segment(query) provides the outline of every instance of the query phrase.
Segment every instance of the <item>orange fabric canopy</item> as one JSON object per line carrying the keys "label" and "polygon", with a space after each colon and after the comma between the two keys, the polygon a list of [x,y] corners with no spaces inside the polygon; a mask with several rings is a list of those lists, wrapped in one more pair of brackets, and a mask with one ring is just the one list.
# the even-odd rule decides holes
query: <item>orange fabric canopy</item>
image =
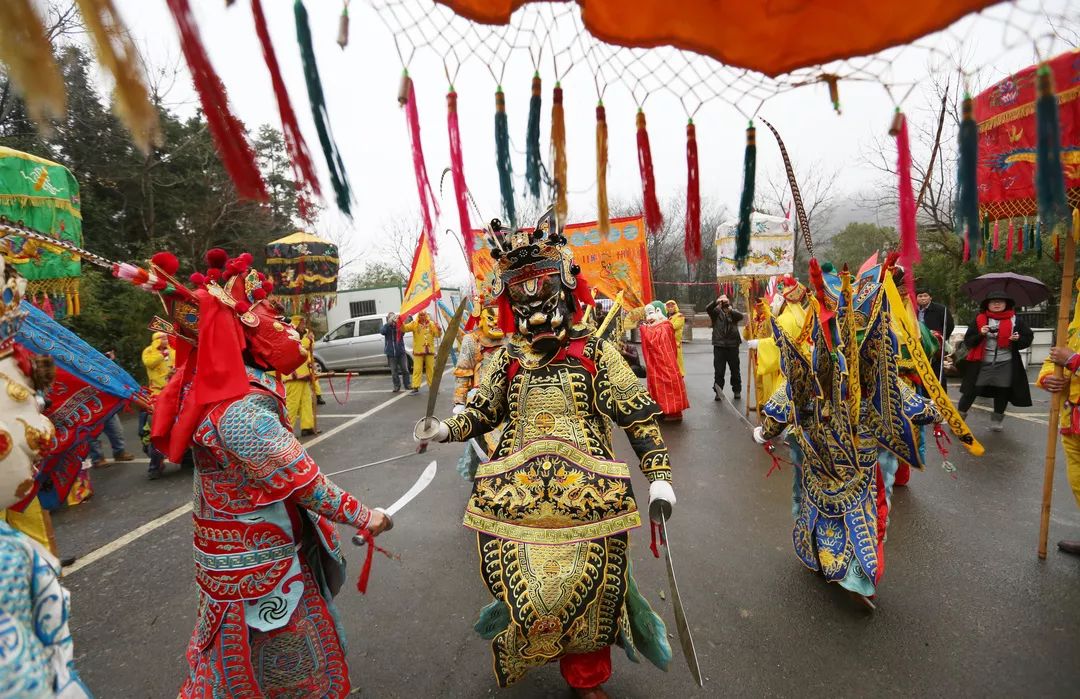
{"label": "orange fabric canopy", "polygon": [[[646,48],[670,46],[707,55],[727,65],[749,69],[773,76],[839,59],[865,55],[910,42],[945,27],[964,16],[1002,1],[996,0],[758,0],[577,0],[585,26],[595,37],[612,44]],[[470,20],[490,24],[507,24],[513,12],[526,3],[546,0],[436,0]]]}

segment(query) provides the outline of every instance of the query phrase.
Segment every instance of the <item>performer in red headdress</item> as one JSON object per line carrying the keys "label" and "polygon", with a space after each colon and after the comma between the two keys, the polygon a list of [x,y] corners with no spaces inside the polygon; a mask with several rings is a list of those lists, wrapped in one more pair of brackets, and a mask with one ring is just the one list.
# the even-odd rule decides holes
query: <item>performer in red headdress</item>
{"label": "performer in red headdress", "polygon": [[367,507],[325,478],[294,436],[286,413],[283,386],[272,374],[290,375],[306,360],[298,334],[266,296],[273,286],[252,267],[249,253],[230,260],[223,250],[207,252],[208,272],[192,275],[193,291],[174,280],[179,263],[170,253],[155,254],[149,271],[121,263],[113,273],[161,296],[171,318],[155,318],[155,328],[176,336],[176,372],[156,400],[150,439],[176,463],[190,447],[195,461],[194,509],[194,550],[198,596],[197,624],[187,651],[190,670],[181,697],[346,696],[351,690],[341,634],[330,598],[342,584],[344,565],[333,521],[377,534],[392,526],[388,517]]}

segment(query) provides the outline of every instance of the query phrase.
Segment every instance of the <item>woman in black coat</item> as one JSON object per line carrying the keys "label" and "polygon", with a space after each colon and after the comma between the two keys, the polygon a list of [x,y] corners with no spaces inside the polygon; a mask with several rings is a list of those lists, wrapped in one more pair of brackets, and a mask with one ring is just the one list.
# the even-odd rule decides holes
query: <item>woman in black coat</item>
{"label": "woman in black coat", "polygon": [[1002,293],[990,293],[983,302],[975,322],[968,327],[963,343],[970,349],[964,361],[964,374],[958,410],[964,418],[977,396],[993,398],[993,413],[991,417],[991,431],[1002,431],[1006,406],[1010,403],[1017,407],[1028,407],[1032,405],[1027,375],[1019,352],[1033,343],[1033,331],[1015,314],[1013,299]]}

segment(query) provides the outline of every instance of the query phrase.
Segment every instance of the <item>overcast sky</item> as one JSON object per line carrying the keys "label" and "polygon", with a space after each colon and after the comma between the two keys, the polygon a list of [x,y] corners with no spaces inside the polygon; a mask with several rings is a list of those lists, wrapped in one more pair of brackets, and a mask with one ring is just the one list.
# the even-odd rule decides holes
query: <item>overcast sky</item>
{"label": "overcast sky", "polygon": [[[351,225],[331,212],[323,224],[339,230],[352,226],[342,257],[371,257],[383,224],[417,211],[417,197],[406,124],[396,99],[402,66],[389,31],[365,0],[352,2],[350,43],[344,52],[335,43],[341,0],[306,0],[333,132],[341,150],[357,203]],[[873,138],[888,131],[894,104],[880,84],[841,82],[842,115],[835,115],[823,84],[800,88],[769,100],[760,113],[778,127],[795,163],[819,162],[841,169],[839,189],[845,193],[864,189],[878,176],[862,157]],[[222,0],[191,0],[213,64],[226,85],[235,112],[251,129],[264,122],[280,128],[277,108],[252,22],[249,2],[241,0],[228,9]],[[494,150],[494,79],[476,62],[466,65],[456,81],[467,182],[486,218],[498,215],[499,195]],[[734,207],[739,199],[746,119],[730,106],[716,100],[703,106],[696,117],[702,195]],[[595,125],[596,87],[586,66],[577,66],[564,81],[571,213],[576,220],[595,220]],[[198,106],[180,53],[175,27],[163,0],[117,0],[117,5],[152,67],[179,64],[184,71],[167,98],[175,110],[189,112]],[[427,52],[418,52],[409,66],[416,88],[428,172],[437,191],[441,172],[449,165],[445,95],[448,88],[441,60]],[[291,0],[262,1],[286,84],[312,156],[320,168],[323,191],[333,197],[313,124],[296,39]],[[668,93],[659,93],[646,103],[658,191],[662,197],[683,189],[686,183],[685,116],[682,106]],[[604,94],[609,132],[609,199],[628,199],[641,193],[635,138],[635,102],[621,86],[614,85]],[[507,64],[504,83],[517,188],[524,187],[524,143],[532,65],[526,55]],[[1002,53],[1002,34],[991,22],[969,22],[971,30],[950,32],[951,40],[964,35],[964,52],[973,63]],[[998,56],[982,78],[984,85],[1032,62],[1033,50],[1030,44]],[[758,173],[780,169],[779,150],[763,128],[759,132]],[[551,91],[555,76],[541,69],[544,84],[541,149],[547,164]],[[908,52],[889,70],[909,77],[926,73],[926,53]],[[921,84],[904,101],[912,119],[934,119],[924,108],[928,99]],[[458,229],[448,178],[442,227]],[[1048,0],[1043,7],[1068,8],[1068,0]],[[461,257],[455,246],[449,243],[440,254]],[[451,260],[454,271],[465,269],[460,260]]]}

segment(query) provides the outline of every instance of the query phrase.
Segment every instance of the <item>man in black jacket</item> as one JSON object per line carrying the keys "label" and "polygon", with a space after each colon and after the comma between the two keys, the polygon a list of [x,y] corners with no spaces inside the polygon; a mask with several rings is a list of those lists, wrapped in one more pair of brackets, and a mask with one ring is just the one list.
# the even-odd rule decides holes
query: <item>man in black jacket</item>
{"label": "man in black jacket", "polygon": [[[918,320],[927,327],[937,339],[942,350],[954,330],[954,320],[952,315],[944,305],[932,302],[932,296],[928,288],[918,288],[916,298]],[[940,349],[939,353],[930,359],[943,386],[946,386],[946,378],[943,374],[942,369]]]}
{"label": "man in black jacket", "polygon": [[730,369],[733,397],[736,401],[741,398],[741,381],[739,349],[742,340],[737,323],[743,320],[743,315],[732,307],[727,296],[722,294],[705,308],[712,322],[712,341],[714,357],[714,386],[715,400],[722,400],[725,381],[725,367]]}

